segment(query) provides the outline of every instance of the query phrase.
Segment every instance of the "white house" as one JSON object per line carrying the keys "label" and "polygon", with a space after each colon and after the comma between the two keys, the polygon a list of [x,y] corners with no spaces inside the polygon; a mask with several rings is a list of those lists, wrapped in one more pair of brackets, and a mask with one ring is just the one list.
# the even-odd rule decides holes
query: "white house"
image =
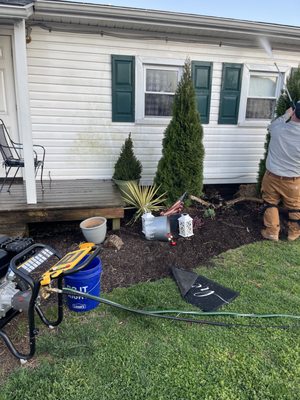
{"label": "white house", "polygon": [[[152,182],[161,154],[161,144],[164,131],[170,119],[172,99],[186,58],[191,59],[193,77],[204,133],[205,158],[204,169],[205,184],[234,183],[250,183],[256,181],[259,160],[262,156],[267,124],[272,116],[276,100],[291,69],[298,67],[300,47],[300,27],[150,10],[60,1],[0,0],[0,116],[6,123],[14,137],[24,143],[25,173],[28,203],[36,203],[36,196],[32,156],[32,142],[46,147],[45,177],[56,179],[84,178],[99,179],[110,179],[122,144],[131,131],[137,156],[143,164],[143,182]],[[270,47],[269,51],[260,44],[262,37]]]}

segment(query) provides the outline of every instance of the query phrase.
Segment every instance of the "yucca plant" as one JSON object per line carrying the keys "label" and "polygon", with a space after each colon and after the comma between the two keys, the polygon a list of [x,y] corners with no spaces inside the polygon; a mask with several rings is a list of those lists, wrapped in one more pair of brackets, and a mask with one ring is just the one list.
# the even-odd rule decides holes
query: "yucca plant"
{"label": "yucca plant", "polygon": [[166,200],[166,192],[161,194],[157,197],[157,193],[161,187],[155,185],[149,186],[141,186],[133,182],[127,182],[127,193],[124,192],[123,197],[124,201],[129,205],[134,206],[137,210],[135,214],[132,223],[136,222],[144,213],[158,211],[163,208],[163,204]]}

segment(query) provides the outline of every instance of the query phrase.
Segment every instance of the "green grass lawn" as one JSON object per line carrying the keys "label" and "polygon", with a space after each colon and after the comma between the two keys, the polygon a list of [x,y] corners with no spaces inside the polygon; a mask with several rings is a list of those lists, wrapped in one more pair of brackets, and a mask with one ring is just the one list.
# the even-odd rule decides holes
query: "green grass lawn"
{"label": "green grass lawn", "polygon": [[[21,367],[9,376],[1,388],[0,399],[10,400],[14,399],[31,400],[41,399],[80,400],[143,400],[237,400],[300,399],[300,329],[291,328],[287,330],[267,328],[266,325],[300,325],[300,321],[284,319],[261,320],[230,317],[208,317],[212,320],[260,324],[261,328],[225,328],[170,321],[138,316],[102,305],[90,313],[66,313],[65,319],[56,332],[43,331],[38,338],[35,367]],[[300,314],[300,243],[281,243],[259,242],[224,253],[213,260],[214,268],[200,267],[197,272],[239,292],[241,296],[221,310],[254,313],[269,313]],[[126,289],[118,289],[105,296],[111,300],[137,308],[156,309],[194,309],[181,298],[176,285],[172,279],[164,279],[156,282],[139,284]]]}

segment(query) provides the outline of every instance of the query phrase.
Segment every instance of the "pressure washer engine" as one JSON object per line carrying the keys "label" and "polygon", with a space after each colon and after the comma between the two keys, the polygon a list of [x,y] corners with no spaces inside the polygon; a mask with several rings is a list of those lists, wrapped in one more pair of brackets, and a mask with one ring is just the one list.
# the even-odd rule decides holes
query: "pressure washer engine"
{"label": "pressure washer engine", "polygon": [[11,301],[15,294],[20,290],[16,288],[18,282],[11,282],[4,278],[8,270],[10,260],[16,255],[24,250],[33,244],[34,242],[32,238],[11,238],[4,235],[0,235],[0,322],[5,317],[7,312],[11,307]]}
{"label": "pressure washer engine", "polygon": [[[21,361],[25,361],[31,358],[35,352],[35,338],[38,333],[35,323],[35,311],[44,324],[50,328],[58,325],[63,320],[63,294],[57,293],[57,315],[56,320],[50,322],[41,308],[41,299],[49,297],[49,293],[46,289],[51,287],[56,281],[56,288],[61,289],[64,276],[75,272],[87,266],[100,252],[100,247],[96,246],[92,243],[84,243],[79,246],[79,249],[67,254],[62,258],[56,251],[49,246],[41,244],[33,244],[33,239],[13,240],[6,237],[0,241],[0,271],[1,275],[0,284],[0,336],[12,354]],[[29,349],[26,354],[19,352],[7,334],[3,329],[9,322],[21,312],[27,314],[29,341]],[[53,266],[53,259],[56,261]],[[81,260],[85,257],[84,261]]]}

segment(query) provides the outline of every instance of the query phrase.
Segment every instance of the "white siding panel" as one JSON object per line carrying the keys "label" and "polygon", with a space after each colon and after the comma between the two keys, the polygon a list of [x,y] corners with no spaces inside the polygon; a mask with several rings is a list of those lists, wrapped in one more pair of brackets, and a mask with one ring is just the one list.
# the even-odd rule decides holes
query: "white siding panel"
{"label": "white siding panel", "polygon": [[105,87],[105,85],[108,85],[108,78],[104,78],[103,76],[98,76],[98,77],[93,74],[93,77],[88,78],[84,77],[80,77],[80,81],[77,77],[70,77],[66,72],[66,76],[50,76],[42,74],[31,75],[31,80],[32,90],[34,90],[34,84],[40,84],[42,78],[45,85],[53,85],[76,86],[80,86],[85,87],[83,86],[91,87],[96,84],[101,87]]}
{"label": "white siding panel", "polygon": [[59,93],[49,92],[43,91],[45,92],[38,92],[30,90],[31,95],[31,99],[34,100],[43,100],[47,99],[55,101],[55,100],[62,101],[72,101],[76,102],[84,100],[84,101],[89,102],[102,102],[107,99],[103,96],[87,94],[86,93],[84,97],[79,93]]}
{"label": "white siding panel", "polygon": [[34,115],[38,115],[38,110],[43,110],[47,116],[47,110],[56,110],[58,109],[63,111],[67,109],[68,111],[69,109],[78,111],[83,110],[81,111],[86,112],[86,110],[90,110],[91,113],[94,110],[99,111],[104,110],[102,111],[111,110],[111,103],[95,102],[89,102],[79,101],[75,102],[59,100],[41,100],[31,99],[31,110]]}
{"label": "white siding panel", "polygon": [[88,95],[109,96],[111,93],[111,89],[107,87],[100,88],[98,85],[96,87],[92,86],[85,86],[84,84],[70,85],[59,85],[40,83],[39,84],[35,83],[31,83],[29,88],[31,92],[39,93],[54,93],[58,95],[62,93],[67,94],[71,94],[73,97],[73,94]]}
{"label": "white siding panel", "polygon": [[[129,55],[154,59],[165,64],[180,61],[182,65],[187,56],[192,60],[213,62],[213,75],[211,101],[210,124],[204,126],[204,136],[205,154],[204,177],[206,183],[239,183],[256,182],[258,163],[264,152],[263,146],[267,128],[250,128],[239,126],[218,126],[219,104],[223,62],[262,64],[273,64],[261,49],[237,49],[215,45],[176,43],[154,40],[134,40],[89,34],[49,32],[38,28],[33,28],[32,41],[27,47],[32,121],[34,142],[44,145],[46,149],[45,177],[51,172],[52,179],[85,178],[97,178],[110,179],[113,173],[113,167],[126,137],[131,131],[137,157],[143,163],[143,181],[151,182],[161,155],[161,143],[167,122],[143,123],[111,123],[111,54]],[[274,56],[279,64],[296,66],[299,62],[290,54],[278,51]]]}
{"label": "white siding panel", "polygon": [[[62,66],[55,67],[51,67],[51,75],[49,76],[49,67],[46,65],[39,65],[35,66],[29,66],[28,70],[31,81],[34,81],[34,76],[38,76],[41,75],[49,77],[51,79],[51,77],[60,77],[65,78],[72,77],[79,78],[102,79],[106,75],[105,71],[101,72],[99,70],[93,71],[95,70],[84,70],[69,68],[62,68]],[[38,82],[40,82],[40,78],[37,78]]]}

